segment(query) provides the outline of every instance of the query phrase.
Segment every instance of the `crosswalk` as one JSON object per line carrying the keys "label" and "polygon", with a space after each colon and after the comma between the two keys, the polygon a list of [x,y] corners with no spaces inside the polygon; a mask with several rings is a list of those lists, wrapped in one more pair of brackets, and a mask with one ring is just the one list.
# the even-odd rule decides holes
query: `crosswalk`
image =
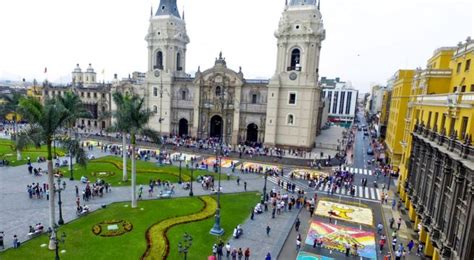
{"label": "crosswalk", "polygon": [[[350,167],[343,167],[343,169],[349,171],[350,173],[364,175],[372,176],[373,175],[373,171],[369,169],[358,168]],[[333,170],[335,170],[339,169],[339,167],[333,167]]]}
{"label": "crosswalk", "polygon": [[[366,187],[355,185],[355,191],[354,198],[360,198],[366,200],[380,201],[381,199],[382,193],[381,189],[377,188],[370,187]],[[335,196],[352,197],[351,192],[350,194],[350,189],[346,190],[343,186],[341,189],[337,189],[332,195]],[[314,188],[304,187],[299,183],[291,182],[295,183],[296,187],[295,192],[297,192],[300,190],[314,190]],[[320,186],[316,191],[320,193],[325,193],[327,194],[330,188],[327,184],[325,187]],[[269,176],[267,180],[275,184],[278,184],[278,178]],[[287,180],[285,179],[282,181],[287,182]]]}

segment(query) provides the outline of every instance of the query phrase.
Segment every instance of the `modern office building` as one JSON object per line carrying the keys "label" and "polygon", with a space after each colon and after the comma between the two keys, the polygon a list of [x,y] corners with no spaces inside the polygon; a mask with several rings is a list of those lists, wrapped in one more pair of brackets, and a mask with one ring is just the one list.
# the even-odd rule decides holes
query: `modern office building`
{"label": "modern office building", "polygon": [[330,79],[322,76],[320,84],[323,92],[323,96],[326,101],[325,108],[328,113],[328,121],[335,123],[340,125],[349,127],[354,121],[357,104],[358,96],[358,90],[353,89],[350,83],[340,81],[340,78]]}

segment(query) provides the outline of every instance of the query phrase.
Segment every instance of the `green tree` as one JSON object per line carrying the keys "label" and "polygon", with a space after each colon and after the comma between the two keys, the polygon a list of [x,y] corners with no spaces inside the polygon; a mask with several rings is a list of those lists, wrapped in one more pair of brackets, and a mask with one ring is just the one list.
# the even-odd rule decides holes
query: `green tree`
{"label": "green tree", "polygon": [[[47,98],[43,103],[36,99],[31,97],[27,98],[22,98],[19,105],[20,113],[30,124],[26,131],[30,139],[38,146],[45,144],[47,148],[48,183],[50,188],[49,211],[49,226],[54,227],[56,222],[55,219],[55,194],[53,191],[54,183],[53,160],[52,144],[54,136],[69,117],[69,111],[56,98],[52,99]],[[54,245],[51,243],[52,239],[50,241],[50,248],[54,248]],[[50,238],[55,238],[54,232]]]}
{"label": "green tree", "polygon": [[58,100],[67,111],[69,116],[64,120],[64,125],[68,131],[67,132],[69,137],[62,140],[64,148],[68,151],[69,155],[69,160],[70,180],[74,180],[73,173],[73,157],[76,157],[76,162],[79,155],[79,160],[83,161],[82,155],[87,159],[87,157],[84,151],[80,146],[80,141],[75,130],[75,126],[76,122],[79,118],[90,118],[91,116],[90,112],[86,109],[79,96],[71,91],[69,91],[64,93],[64,95],[58,97]]}
{"label": "green tree", "polygon": [[13,127],[12,140],[15,140],[16,136],[17,129],[17,123],[19,120],[18,116],[19,114],[18,112],[20,100],[23,96],[19,93],[14,92],[16,93],[10,94],[5,94],[0,97],[1,102],[0,103],[0,117],[4,119],[6,119],[7,114],[12,114]]}
{"label": "green tree", "polygon": [[28,147],[31,143],[31,139],[29,137],[28,133],[25,131],[20,131],[16,133],[14,141],[13,149],[16,151],[17,155],[17,161],[21,161],[23,159],[22,155],[22,151],[23,151],[28,148]]}

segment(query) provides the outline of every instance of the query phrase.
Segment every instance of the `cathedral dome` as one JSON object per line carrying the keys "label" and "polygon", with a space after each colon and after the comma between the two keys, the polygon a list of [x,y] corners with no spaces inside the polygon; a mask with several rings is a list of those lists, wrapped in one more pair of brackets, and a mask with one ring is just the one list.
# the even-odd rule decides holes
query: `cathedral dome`
{"label": "cathedral dome", "polygon": [[180,15],[177,6],[177,0],[160,0],[160,3],[156,13],[155,16],[164,16],[169,15],[174,16],[180,18]]}
{"label": "cathedral dome", "polygon": [[87,67],[87,72],[92,73],[94,72],[94,70],[91,65],[90,63],[88,69]]}
{"label": "cathedral dome", "polygon": [[77,73],[81,73],[82,71],[78,63],[76,66],[76,67],[73,72]]}

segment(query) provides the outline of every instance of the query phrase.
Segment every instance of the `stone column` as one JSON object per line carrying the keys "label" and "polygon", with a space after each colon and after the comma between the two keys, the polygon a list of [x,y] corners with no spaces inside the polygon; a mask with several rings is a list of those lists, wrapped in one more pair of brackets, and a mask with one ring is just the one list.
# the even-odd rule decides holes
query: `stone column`
{"label": "stone column", "polygon": [[452,248],[455,233],[458,230],[454,230],[455,218],[457,212],[456,207],[456,203],[460,194],[459,195],[461,187],[462,189],[462,184],[464,180],[464,177],[461,172],[463,167],[461,163],[460,162],[456,162],[454,166],[455,171],[454,175],[455,179],[453,180],[454,182],[454,186],[452,190],[452,198],[451,202],[450,213],[447,223],[448,223],[448,227],[446,236],[444,241],[443,241],[445,245]]}

